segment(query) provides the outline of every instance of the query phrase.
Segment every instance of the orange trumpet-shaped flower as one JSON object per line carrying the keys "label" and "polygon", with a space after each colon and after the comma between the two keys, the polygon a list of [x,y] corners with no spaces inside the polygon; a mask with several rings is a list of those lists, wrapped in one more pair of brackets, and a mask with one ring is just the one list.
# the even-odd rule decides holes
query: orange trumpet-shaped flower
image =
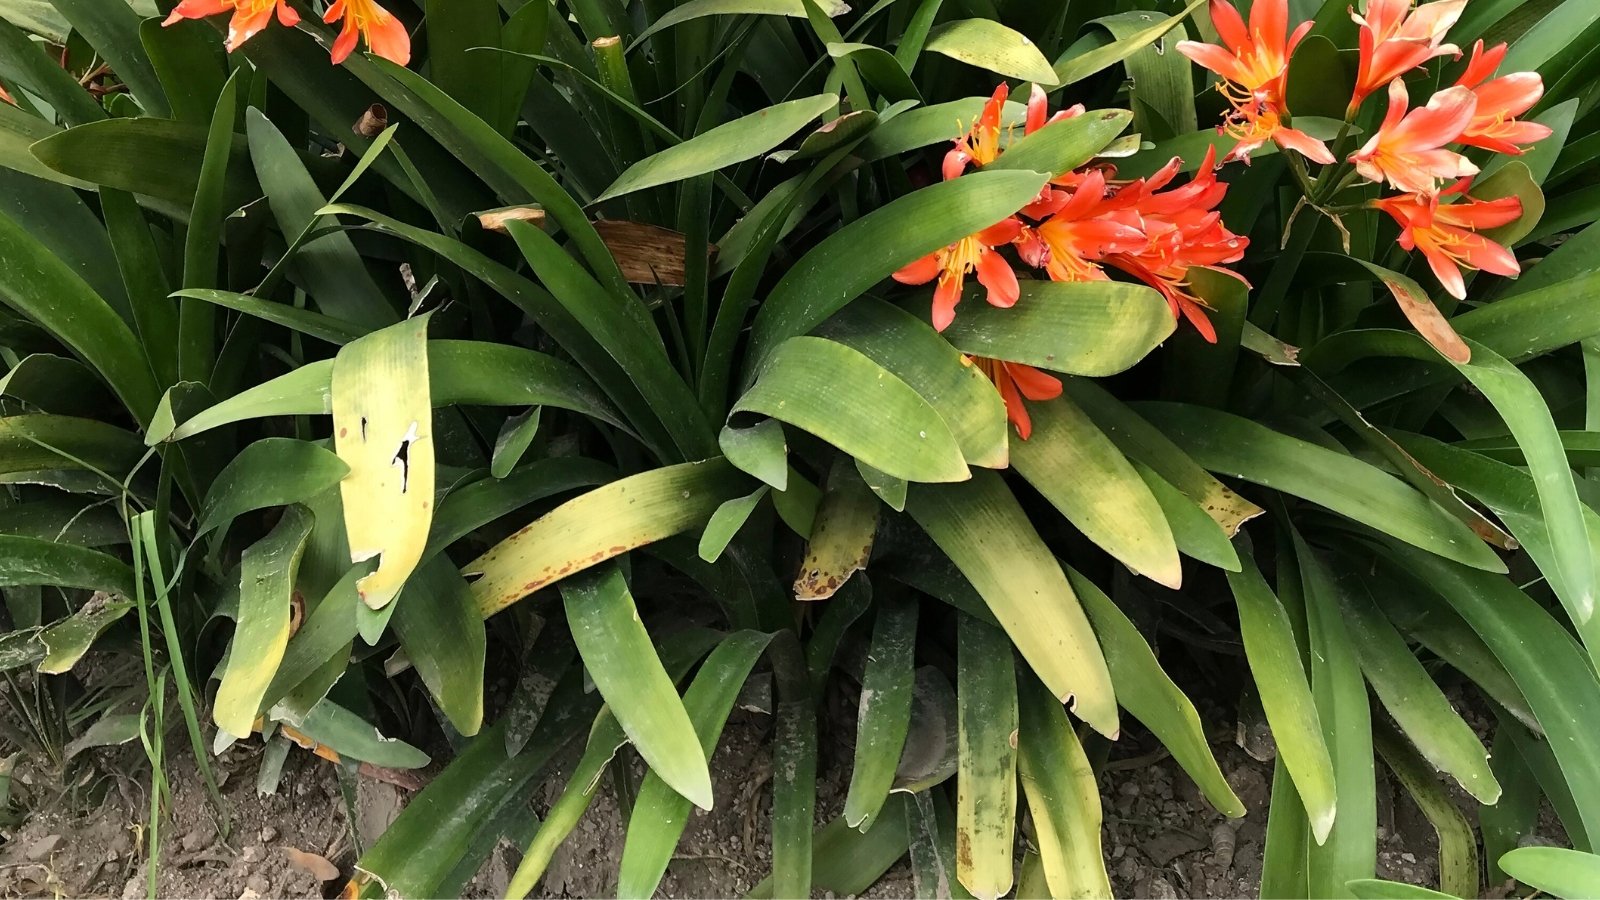
{"label": "orange trumpet-shaped flower", "polygon": [[1248,163],[1250,154],[1269,140],[1284,149],[1294,150],[1312,161],[1322,165],[1334,164],[1335,157],[1324,143],[1299,130],[1284,124],[1279,109],[1270,103],[1253,100],[1235,106],[1228,114],[1219,131],[1233,137],[1237,143],[1224,161],[1242,160]]}
{"label": "orange trumpet-shaped flower", "polygon": [[162,24],[168,27],[181,20],[204,18],[230,11],[234,12],[227,31],[226,48],[230,53],[269,25],[275,12],[278,20],[284,27],[293,27],[301,21],[298,13],[284,0],[181,0]]}
{"label": "orange trumpet-shaped flower", "polygon": [[1009,217],[999,223],[929,254],[893,273],[893,279],[905,284],[918,285],[937,279],[932,308],[932,323],[937,330],[943,331],[954,319],[956,306],[960,301],[966,275],[975,271],[979,281],[987,290],[987,301],[993,306],[1005,308],[1013,306],[1018,301],[1020,290],[1014,271],[997,249],[1015,240],[1021,233],[1022,225],[1015,217]]}
{"label": "orange trumpet-shaped flower", "polygon": [[[1002,82],[985,104],[978,118],[966,133],[955,139],[955,146],[946,154],[942,166],[942,174],[945,180],[959,177],[972,162],[981,167],[994,161],[1003,151],[1000,141],[1004,108],[1009,96],[1009,86]],[[1048,99],[1044,90],[1036,84],[1032,88],[1026,108],[1024,134],[1031,134],[1048,124],[1082,114],[1086,110],[1080,103],[1051,115],[1048,110]]]}
{"label": "orange trumpet-shaped flower", "polygon": [[1523,151],[1521,146],[1539,141],[1551,134],[1553,130],[1541,123],[1517,121],[1515,117],[1525,113],[1537,103],[1543,94],[1542,78],[1537,72],[1520,72],[1489,80],[1507,52],[1507,45],[1502,43],[1486,52],[1480,39],[1474,46],[1468,67],[1456,84],[1472,90],[1477,99],[1474,116],[1458,141],[1509,155],[1520,155]]}
{"label": "orange trumpet-shaped flower", "polygon": [[343,19],[343,27],[332,48],[332,62],[337,65],[344,62],[356,48],[358,37],[365,38],[371,52],[402,66],[410,62],[410,37],[404,23],[374,0],[335,0],[324,15],[324,21],[330,23]]}
{"label": "orange trumpet-shaped flower", "polygon": [[16,105],[16,101],[14,99],[6,90],[3,86],[0,86],[0,101],[2,101],[9,104]]}
{"label": "orange trumpet-shaped flower", "polygon": [[1040,401],[1054,399],[1062,394],[1062,384],[1058,379],[1030,366],[1018,363],[984,358],[972,358],[973,363],[995,384],[1003,399],[1008,419],[1016,429],[1020,438],[1026,441],[1031,435],[1031,419],[1023,400]]}
{"label": "orange trumpet-shaped flower", "polygon": [[1256,0],[1251,7],[1249,28],[1229,0],[1211,0],[1209,8],[1213,24],[1225,47],[1192,41],[1181,41],[1176,46],[1177,50],[1192,61],[1210,70],[1252,95],[1264,95],[1265,99],[1281,102],[1284,98],[1289,56],[1315,23],[1309,20],[1297,26],[1292,35],[1288,33],[1288,0]]}
{"label": "orange trumpet-shaped flower", "polygon": [[1118,219],[1114,214],[1129,205],[1117,197],[1108,198],[1104,172],[1092,169],[1071,192],[1052,192],[1048,219],[1024,236],[1018,248],[1025,261],[1045,269],[1051,280],[1069,282],[1108,279],[1097,263],[1108,253],[1135,250],[1144,244],[1145,238],[1134,216]]}
{"label": "orange trumpet-shaped flower", "polygon": [[1488,201],[1467,200],[1451,204],[1441,204],[1437,196],[1406,194],[1376,201],[1375,205],[1393,217],[1402,227],[1399,244],[1407,250],[1419,249],[1434,273],[1449,294],[1458,299],[1465,299],[1465,287],[1461,269],[1481,270],[1502,275],[1517,275],[1520,271],[1518,261],[1508,249],[1478,233],[1481,229],[1497,227],[1516,220],[1522,213],[1521,201],[1514,196]]}
{"label": "orange trumpet-shaped flower", "polygon": [[1461,16],[1466,0],[1432,0],[1413,9],[1414,0],[1369,0],[1364,16],[1352,10],[1351,17],[1360,27],[1358,36],[1359,56],[1357,79],[1350,107],[1352,112],[1372,93],[1409,71],[1438,56],[1459,55],[1460,49],[1456,45],[1443,43],[1446,34]]}
{"label": "orange trumpet-shaped flower", "polygon": [[1378,184],[1385,181],[1404,193],[1433,194],[1441,180],[1450,181],[1477,173],[1477,167],[1460,154],[1444,149],[1445,145],[1458,140],[1474,118],[1478,100],[1470,88],[1456,86],[1435,93],[1424,107],[1407,111],[1408,95],[1403,80],[1397,79],[1389,84],[1389,109],[1379,130],[1363,148],[1350,157],[1361,175]]}
{"label": "orange trumpet-shaped flower", "polygon": [[1220,130],[1238,141],[1228,159],[1248,159],[1250,153],[1269,140],[1287,149],[1293,149],[1320,164],[1330,164],[1335,160],[1324,144],[1284,123],[1287,72],[1290,55],[1315,22],[1307,20],[1288,33],[1288,0],[1258,0],[1252,5],[1249,29],[1229,0],[1210,0],[1211,18],[1225,47],[1192,41],[1180,41],[1175,48],[1189,59],[1219,75],[1224,80],[1218,87],[1233,107]]}

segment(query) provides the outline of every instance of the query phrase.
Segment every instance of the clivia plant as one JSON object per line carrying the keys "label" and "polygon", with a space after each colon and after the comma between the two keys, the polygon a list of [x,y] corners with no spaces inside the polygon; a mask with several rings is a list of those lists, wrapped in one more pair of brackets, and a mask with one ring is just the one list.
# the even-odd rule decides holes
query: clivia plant
{"label": "clivia plant", "polygon": [[[141,740],[153,780],[145,853],[159,859],[166,760],[231,744],[318,754],[350,778],[432,773],[385,835],[351,862],[347,896],[456,895],[502,838],[525,850],[509,892],[530,894],[603,785],[617,785],[629,817],[616,893],[648,897],[661,887],[691,809],[720,804],[709,762],[736,704],[751,709],[772,756],[769,875],[751,895],[858,894],[907,858],[920,895],[1102,896],[1114,890],[1100,848],[1102,763],[1132,742],[1159,742],[1220,814],[1244,816],[1191,694],[1265,718],[1277,747],[1262,880],[1263,896],[1414,896],[1422,888],[1375,881],[1379,766],[1416,799],[1440,833],[1439,891],[1476,897],[1485,879],[1559,885],[1588,858],[1515,851],[1546,796],[1578,848],[1600,825],[1595,529],[1596,154],[1600,8],[1589,2],[1210,0],[883,0],[852,11],[834,0],[139,0],[0,1],[0,548],[6,676],[49,688],[94,743]],[[818,808],[824,739],[850,746],[844,808]],[[84,661],[92,651],[137,676],[111,691]],[[1451,698],[1495,720],[1490,751]],[[1481,805],[1477,830],[1445,792],[1450,781]],[[1215,680],[1192,680],[1186,657],[1204,653]]]}

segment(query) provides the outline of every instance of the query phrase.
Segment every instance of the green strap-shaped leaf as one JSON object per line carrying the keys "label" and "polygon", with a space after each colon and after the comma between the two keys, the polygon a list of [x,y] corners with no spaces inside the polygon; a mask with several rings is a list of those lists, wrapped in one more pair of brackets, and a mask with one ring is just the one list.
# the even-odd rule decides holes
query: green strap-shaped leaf
{"label": "green strap-shaped leaf", "polygon": [[1523,847],[1510,851],[1501,858],[1498,865],[1519,881],[1557,897],[1572,899],[1600,896],[1600,855],[1555,847]]}
{"label": "green strap-shaped leaf", "polygon": [[[857,152],[864,160],[873,161],[903,154],[909,151],[954,140],[962,136],[979,116],[988,101],[988,97],[970,97],[912,109],[882,124],[858,147]],[[1009,100],[1001,110],[1001,132],[1022,127],[1025,122],[1026,112],[1024,104]]]}
{"label": "green strap-shaped leaf", "polygon": [[240,564],[240,592],[238,621],[212,713],[219,728],[238,737],[251,734],[262,700],[284,654],[290,636],[291,598],[299,565],[314,519],[303,506],[290,506],[270,533],[245,551]]}
{"label": "green strap-shaped leaf", "polygon": [[1439,888],[1446,894],[1458,897],[1477,897],[1480,888],[1478,842],[1468,821],[1430,771],[1427,762],[1388,725],[1381,722],[1374,734],[1374,745],[1388,766],[1432,824],[1439,838]]}
{"label": "green strap-shaped leaf", "polygon": [[1165,18],[1151,13],[1152,24],[1141,29],[1119,34],[1117,40],[1075,56],[1064,56],[1055,63],[1053,68],[1056,84],[1072,84],[1126,59],[1134,53],[1160,39],[1169,31],[1178,26],[1206,0],[1194,0],[1176,15]]}
{"label": "green strap-shaped leaf", "polygon": [[792,266],[769,293],[753,324],[750,374],[760,372],[763,363],[786,339],[803,334],[906,264],[1001,221],[1035,198],[1047,179],[1042,172],[977,172],[907,194],[856,220],[823,239]]}
{"label": "green strap-shaped leaf", "polygon": [[1504,577],[1464,568],[1397,544],[1385,543],[1381,549],[1398,564],[1384,571],[1411,589],[1436,593],[1469,623],[1510,673],[1543,729],[1574,799],[1581,824],[1589,833],[1600,833],[1600,760],[1586,752],[1600,726],[1600,682],[1576,642],[1557,620]]}
{"label": "green strap-shaped leaf", "polygon": [[297,503],[336,485],[349,471],[349,467],[333,453],[314,443],[287,438],[265,438],[242,449],[219,474],[207,492],[196,535],[203,535],[252,510]]}
{"label": "green strap-shaped leaf", "polygon": [[772,354],[755,385],[734,405],[734,412],[757,412],[782,420],[822,438],[847,453],[890,475],[914,482],[954,482],[968,477],[969,471],[954,436],[939,413],[909,385],[856,350],[820,337],[792,337]]}
{"label": "green strap-shaped leaf", "polygon": [[1375,875],[1377,836],[1377,808],[1370,704],[1355,645],[1345,625],[1337,587],[1329,571],[1295,531],[1291,531],[1295,555],[1302,580],[1308,637],[1311,685],[1326,746],[1332,759],[1337,813],[1326,839],[1308,850],[1310,893],[1319,897],[1341,896],[1345,882]]}
{"label": "green strap-shaped leaf", "polygon": [[[19,25],[25,24],[26,18],[14,3],[0,20],[0,73],[9,81],[26,86],[33,93],[45,100],[69,126],[106,118],[105,111],[71,73],[50,56],[43,44],[35,42]],[[40,0],[40,5],[49,10],[48,4]],[[60,35],[60,42],[64,44],[65,36]]]}
{"label": "green strap-shaped leaf", "polygon": [[580,254],[602,284],[615,291],[629,291],[616,262],[597,233],[580,204],[539,163],[505,138],[490,124],[477,117],[421,75],[383,59],[358,55],[346,62],[351,71],[406,114],[490,185],[506,203],[523,203],[531,198],[571,237]]}
{"label": "green strap-shaped leaf", "polygon": [[710,518],[699,540],[697,550],[700,557],[707,562],[715,563],[770,490],[769,486],[763,485],[749,495],[729,500],[721,504]]}
{"label": "green strap-shaped leaf", "polygon": [[126,615],[136,604],[126,601],[99,602],[92,599],[66,618],[38,633],[38,643],[45,645],[45,659],[38,661],[38,672],[45,674],[61,674],[73,668],[104,631]]}
{"label": "green strap-shaped leaf", "polygon": [[1018,441],[1011,454],[1013,467],[1088,539],[1134,571],[1175,590],[1182,582],[1182,570],[1174,537],[1162,509],[1138,473],[1108,437],[1066,396],[1029,405],[1034,431],[1027,441]]}
{"label": "green strap-shaped leaf", "polygon": [[484,478],[454,489],[440,501],[432,522],[425,559],[487,524],[522,507],[562,492],[606,483],[615,477],[615,469],[603,463],[580,457],[557,457],[534,461],[515,470],[502,479]]}
{"label": "green strap-shaped leaf", "polygon": [[1132,464],[1143,480],[1163,512],[1172,531],[1175,543],[1180,553],[1227,571],[1238,571],[1240,565],[1237,554],[1222,527],[1199,505],[1142,462],[1134,460]]}
{"label": "green strap-shaped leaf", "polygon": [[48,540],[10,535],[0,535],[0,586],[48,585],[109,592],[125,597],[134,596],[134,579],[132,570],[116,557],[94,550]]}
{"label": "green strap-shaped leaf", "polygon": [[1025,674],[1019,699],[1020,716],[1018,767],[1034,826],[1045,880],[1053,897],[1111,897],[1112,893],[1101,847],[1101,805],[1095,774],[1065,712],[1040,682]]}
{"label": "green strap-shaped leaf", "polygon": [[700,458],[712,451],[710,428],[692,391],[671,364],[660,337],[642,303],[630,292],[607,291],[543,230],[522,222],[510,222],[508,229],[538,277],[566,309],[620,365],[675,443],[682,459]]}
{"label": "green strap-shaped leaf", "polygon": [[1289,617],[1280,599],[1271,591],[1248,554],[1241,554],[1242,572],[1227,575],[1238,607],[1241,634],[1248,662],[1276,742],[1280,760],[1292,778],[1317,843],[1325,841],[1334,825],[1337,800],[1333,765],[1318,712]]}
{"label": "green strap-shaped leaf", "polygon": [[1345,888],[1348,892],[1360,900],[1457,900],[1456,895],[1440,892],[1410,884],[1379,879],[1357,879],[1346,883]]}
{"label": "green strap-shaped leaf", "polygon": [[992,383],[925,321],[890,304],[865,298],[850,304],[818,328],[816,333],[860,352],[908,384],[934,407],[951,431],[969,465],[1000,469],[1007,464],[1009,439],[1004,406]]}
{"label": "green strap-shaped leaf", "polygon": [[657,469],[622,479],[573,499],[499,543],[463,569],[464,574],[481,576],[471,587],[481,615],[488,617],[532,592],[620,554],[704,524],[721,504],[749,489],[749,483],[721,458]]}
{"label": "green strap-shaped leaf", "polygon": [[[1154,41],[1126,56],[1123,61],[1130,84],[1130,101],[1137,111],[1135,126],[1143,134],[1156,138],[1195,131],[1198,126],[1194,101],[1193,68],[1186,57],[1175,51],[1175,45],[1189,36],[1181,21]],[[1162,24],[1160,14],[1146,11],[1130,11],[1096,19],[1093,23],[1105,29],[1116,39],[1136,37],[1147,28]],[[1297,48],[1296,63],[1305,59],[1304,48]],[[1138,111],[1141,106],[1149,112]]]}
{"label": "green strap-shaped leaf", "polygon": [[914,680],[914,654],[917,625],[917,603],[906,598],[886,595],[880,599],[858,705],[855,750],[844,814],[847,825],[865,831],[871,828],[889,794],[906,741],[911,713]]}
{"label": "green strap-shaped leaf", "polygon": [[1443,511],[1401,480],[1353,457],[1272,430],[1251,420],[1202,407],[1165,403],[1141,403],[1136,408],[1203,467],[1298,496],[1446,558],[1489,571],[1504,571],[1504,564],[1466,525]]}
{"label": "green strap-shaped leaf", "polygon": [[[812,885],[815,892],[827,891],[839,896],[859,896],[874,884],[907,853],[910,841],[905,822],[906,795],[892,794],[874,827],[864,834],[848,826],[840,816],[816,830],[813,838]],[[768,878],[756,885],[746,896],[750,900],[771,900],[776,896],[772,879]]]}
{"label": "green strap-shaped leaf", "polygon": [[[665,871],[689,818],[690,800],[673,789],[653,762],[635,801],[620,864],[618,894],[622,898],[651,898]],[[682,699],[699,740],[699,748],[705,759],[712,755],[732,707],[751,670],[773,636],[753,631],[743,631],[728,635],[707,658]],[[710,807],[709,790],[700,806]]]}
{"label": "green strap-shaped leaf", "polygon": [[1421,754],[1436,769],[1449,775],[1483,804],[1493,805],[1502,791],[1489,765],[1489,755],[1470,726],[1463,720],[1387,618],[1365,584],[1360,579],[1342,579],[1339,592],[1346,626],[1354,643],[1364,675],[1388,711]]}
{"label": "green strap-shaped leaf", "polygon": [[984,171],[1016,170],[1043,171],[1057,177],[1078,168],[1105,149],[1128,124],[1132,117],[1126,110],[1101,109],[1047,124],[1033,133],[1013,139],[998,158],[984,167]]}
{"label": "green strap-shaped leaf", "polygon": [[126,321],[136,322],[128,291],[117,267],[105,264],[113,253],[113,246],[108,237],[107,228],[75,191],[63,185],[6,169],[0,169],[0,213],[40,242],[75,272]]}
{"label": "green strap-shaped leaf", "polygon": [[[650,26],[635,39],[630,51],[652,35],[678,24],[707,16],[744,14],[775,15],[803,18],[807,15],[801,0],[688,0],[668,10],[652,22]],[[820,0],[818,5],[827,16],[836,16],[848,11],[849,7],[839,0]]]}
{"label": "green strap-shaped leaf", "polygon": [[1247,809],[1226,780],[1210,748],[1196,708],[1160,666],[1156,656],[1135,625],[1108,596],[1084,576],[1068,566],[1065,571],[1093,623],[1111,675],[1118,688],[1117,702],[1156,735],[1219,812],[1234,818],[1246,815]]}
{"label": "green strap-shaped leaf", "polygon": [[[148,196],[177,206],[185,218],[199,186],[207,141],[206,126],[153,117],[111,119],[78,126],[39,141],[31,147],[33,154],[51,170],[91,184]],[[233,210],[261,195],[247,158],[248,148],[243,136],[233,135],[229,168],[222,192],[222,207]]]}
{"label": "green strap-shaped leaf", "polygon": [[957,878],[979,900],[994,900],[1010,890],[1013,882],[1013,850],[1016,809],[1018,708],[1017,681],[1010,648],[1002,632],[972,617],[962,616],[958,626],[957,692],[959,742],[956,840]]}
{"label": "green strap-shaped leaf", "polygon": [[1263,510],[1214,478],[1157,428],[1093,381],[1085,378],[1064,379],[1064,390],[1118,446],[1128,458],[1147,466],[1204,510],[1231,540],[1245,522],[1261,514]]}
{"label": "green strap-shaped leaf", "polygon": [[44,470],[77,469],[89,466],[118,478],[124,476],[141,457],[137,438],[123,429],[92,419],[41,414],[26,414],[0,418],[0,474],[24,473]]}
{"label": "green strap-shaped leaf", "polygon": [[[602,708],[594,719],[583,755],[574,768],[560,797],[550,808],[528,845],[523,857],[506,890],[506,896],[519,900],[533,890],[543,875],[557,850],[592,803],[602,776],[620,748],[627,744],[627,737],[609,708]],[[691,629],[676,632],[661,646],[661,662],[674,682],[681,681],[691,667],[720,640],[718,634],[710,629]]]}
{"label": "green strap-shaped leaf", "polygon": [[870,44],[847,42],[828,44],[827,49],[830,56],[836,59],[849,59],[869,85],[887,100],[896,102],[906,100],[922,101],[921,92],[910,76],[890,52]]}
{"label": "green strap-shaped leaf", "polygon": [[152,18],[141,21],[139,29],[140,41],[162,86],[176,119],[199,123],[209,122],[229,76],[225,60],[222,37],[209,23],[192,20],[177,22],[168,27],[161,20]]}
{"label": "green strap-shaped leaf", "polygon": [[391,620],[400,644],[438,704],[456,730],[467,737],[476,734],[482,726],[486,637],[483,621],[476,608],[468,586],[449,559],[441,556],[423,564],[412,577],[413,590],[405,603],[397,607]]}
{"label": "green strap-shaped leaf", "polygon": [[194,299],[225,307],[336,345],[349,343],[370,330],[321,313],[255,297],[250,295],[218,290],[186,289],[172,293],[177,297]]}
{"label": "green strap-shaped leaf", "polygon": [[783,492],[788,489],[789,466],[787,460],[787,445],[781,423],[772,419],[765,419],[748,428],[723,427],[718,437],[719,447],[730,464],[749,475],[769,485],[774,491]]}
{"label": "green strap-shaped leaf", "polygon": [[[373,280],[364,261],[347,234],[336,231],[297,247],[289,269],[324,313],[365,328],[377,328],[394,323],[399,317]],[[286,138],[260,110],[252,109],[246,114],[250,159],[281,233],[288,236],[301,234],[328,202]],[[184,287],[213,287],[188,284]]]}
{"label": "green strap-shaped leaf", "polygon": [[979,470],[972,481],[954,485],[915,486],[908,497],[907,512],[950,559],[981,596],[1022,655],[1055,696],[1099,733],[1110,736],[1118,733],[1116,702],[1106,664],[1085,614],[1056,561],[999,475]]}
{"label": "green strap-shaped leaf", "polygon": [[294,726],[294,730],[341,756],[383,767],[406,769],[419,769],[429,764],[430,758],[420,750],[403,741],[385,736],[367,720],[329,699],[322,699],[300,723]]}
{"label": "green strap-shaped leaf", "polygon": [[1005,77],[1034,82],[1047,87],[1059,83],[1051,64],[1028,37],[992,19],[970,18],[948,22],[934,29],[924,46],[925,51],[937,53]]}
{"label": "green strap-shaped leaf", "polygon": [[68,347],[77,356],[98,371],[139,423],[148,423],[160,397],[147,357],[127,323],[68,265],[13,220],[0,215],[0,301],[43,328]]}
{"label": "green strap-shaped leaf", "polygon": [[839,101],[837,94],[823,94],[779,104],[728,122],[646,158],[629,167],[595,202],[601,202],[643,189],[682,181],[719,170],[759,156],[773,149]]}
{"label": "green strap-shaped leaf", "polygon": [[564,583],[562,593],[570,627],[587,672],[645,762],[672,788],[705,810],[712,807],[712,789],[706,758],[683,702],[654,650],[620,571],[611,567]]}

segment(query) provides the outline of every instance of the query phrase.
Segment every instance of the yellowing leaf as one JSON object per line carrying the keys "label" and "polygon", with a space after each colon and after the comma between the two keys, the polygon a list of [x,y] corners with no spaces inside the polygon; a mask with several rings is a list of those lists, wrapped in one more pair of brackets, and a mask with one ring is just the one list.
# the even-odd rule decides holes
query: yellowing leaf
{"label": "yellowing leaf", "polygon": [[393,600],[420,560],[431,524],[435,480],[426,334],[427,315],[371,333],[343,347],[335,358],[331,379],[332,406],[336,453],[351,469],[339,486],[353,563],[379,557],[378,568],[357,583],[358,592],[369,608],[380,609]]}

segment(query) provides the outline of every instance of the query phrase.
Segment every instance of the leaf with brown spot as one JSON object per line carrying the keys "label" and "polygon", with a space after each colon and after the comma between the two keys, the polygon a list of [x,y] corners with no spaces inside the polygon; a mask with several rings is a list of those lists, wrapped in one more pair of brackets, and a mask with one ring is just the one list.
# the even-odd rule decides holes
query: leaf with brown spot
{"label": "leaf with brown spot", "polygon": [[1471,361],[1471,351],[1440,310],[1433,304],[1419,284],[1403,274],[1357,259],[1356,261],[1375,275],[1388,287],[1404,315],[1420,335],[1443,356],[1458,364],[1465,364]]}
{"label": "leaf with brown spot", "polygon": [[876,497],[857,472],[851,459],[841,454],[835,459],[825,492],[813,522],[806,555],[794,585],[796,599],[806,601],[829,599],[856,572],[864,569],[870,556],[878,521],[879,507]]}

